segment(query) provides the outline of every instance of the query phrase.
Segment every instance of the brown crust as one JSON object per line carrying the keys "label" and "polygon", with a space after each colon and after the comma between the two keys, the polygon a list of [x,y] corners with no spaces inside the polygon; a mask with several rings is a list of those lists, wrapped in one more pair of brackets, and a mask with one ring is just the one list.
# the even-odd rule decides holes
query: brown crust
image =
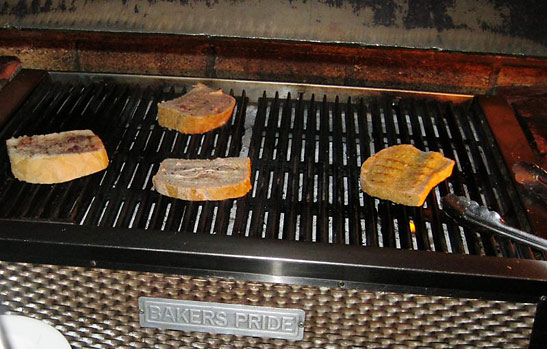
{"label": "brown crust", "polygon": [[252,188],[250,180],[251,170],[251,162],[248,157],[246,160],[246,165],[248,169],[247,173],[247,177],[240,182],[232,185],[205,188],[199,187],[178,187],[164,182],[155,175],[153,178],[154,187],[160,194],[179,199],[190,201],[217,201],[238,198],[245,196],[250,190]]}
{"label": "brown crust", "polygon": [[22,181],[39,184],[49,184],[66,182],[81,177],[104,170],[108,165],[108,158],[105,148],[91,152],[81,153],[62,154],[54,156],[33,158],[33,157],[14,155],[10,155],[11,166],[12,172],[16,178]]}
{"label": "brown crust", "polygon": [[[360,182],[362,190],[372,196],[409,206],[422,206],[431,189],[450,176],[452,172],[455,162],[452,160],[445,158],[442,154],[434,152],[423,152],[408,144],[404,144],[390,147],[382,150],[366,160],[363,164],[361,170]],[[403,162],[400,167],[387,168],[384,178],[378,178],[377,167],[385,167],[386,159],[394,157],[403,157]],[[417,158],[427,159],[425,164],[413,163],[411,158]],[[404,161],[408,159],[408,163]]]}
{"label": "brown crust", "polygon": [[183,133],[188,134],[202,134],[222,126],[227,123],[231,116],[236,104],[236,100],[231,96],[225,95],[231,97],[231,104],[226,109],[219,113],[210,115],[197,117],[188,115],[177,109],[163,103],[158,103],[158,123],[163,127]]}

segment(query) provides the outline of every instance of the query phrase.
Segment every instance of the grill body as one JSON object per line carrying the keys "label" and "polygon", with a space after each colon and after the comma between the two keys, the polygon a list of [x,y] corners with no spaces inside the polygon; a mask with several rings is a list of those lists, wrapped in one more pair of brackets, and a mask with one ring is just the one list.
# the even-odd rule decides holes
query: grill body
{"label": "grill body", "polygon": [[[514,348],[523,348],[528,346],[534,320],[535,304],[420,295],[414,294],[247,281],[218,277],[195,277],[176,274],[165,274],[108,270],[104,269],[3,262],[1,266],[8,300],[2,303],[14,312],[43,320],[59,329],[75,348],[129,347],[133,348],[204,347],[266,347],[312,348],[323,347],[359,347],[382,348],[393,346],[450,348],[462,346],[500,346]],[[303,340],[297,341],[154,329],[140,327],[137,300],[141,296],[292,308],[304,309],[306,313],[305,335]]]}
{"label": "grill body", "polygon": [[[479,103],[468,95],[430,94],[302,85],[259,84],[246,81],[190,79],[23,71],[15,84],[35,86],[17,111],[2,127],[2,139],[20,135],[89,128],[101,135],[112,161],[105,172],[62,184],[43,186],[20,183],[11,176],[6,152],[2,157],[2,256],[7,260],[82,266],[78,267],[3,262],[4,305],[14,312],[44,318],[68,336],[75,347],[111,345],[136,347],[180,343],[253,346],[284,345],[311,347],[328,343],[336,345],[476,345],[501,341],[516,347],[524,347],[531,332],[537,299],[545,289],[545,255],[526,246],[458,226],[443,214],[440,197],[449,192],[468,195],[502,212],[512,225],[530,228],[512,185],[506,185],[508,174]],[[306,309],[307,319],[304,340],[296,343],[237,336],[203,334],[138,328],[137,297],[150,296]],[[406,208],[363,195],[358,185],[361,161],[384,147],[399,143],[412,143],[425,150],[441,151],[458,162],[453,176],[431,193],[424,208]],[[253,166],[253,191],[243,199],[194,204],[163,197],[152,190],[151,177],[163,157],[208,158],[219,156],[250,156]],[[234,93],[238,102],[231,123],[206,135],[185,136],[156,125],[156,103],[181,93],[199,80]],[[113,271],[123,269],[175,272],[177,276],[154,273]]]}
{"label": "grill body", "polygon": [[[529,230],[525,212],[512,185],[506,185],[507,172],[498,149],[490,145],[493,139],[480,106],[467,95],[440,96],[344,88],[323,89],[319,86],[264,84],[227,80],[202,80],[213,86],[222,87],[236,95],[237,106],[229,124],[205,135],[183,135],[159,127],[156,122],[156,103],[181,93],[198,80],[110,75],[59,73],[44,75],[17,113],[3,128],[2,138],[74,129],[91,129],[103,139],[111,160],[107,171],[66,183],[45,186],[22,183],[12,177],[6,152],[3,157],[1,198],[5,203],[0,211],[4,224],[5,251],[15,259],[23,257],[13,246],[32,243],[35,255],[49,261],[78,260],[82,263],[124,263],[162,267],[187,268],[187,263],[203,269],[224,269],[207,263],[207,254],[213,253],[218,260],[235,260],[228,272],[269,274],[277,264],[285,266],[281,276],[338,279],[337,262],[349,273],[342,278],[352,282],[383,283],[405,271],[419,278],[404,277],[403,285],[448,289],[459,283],[458,276],[483,279],[482,285],[459,286],[460,290],[499,293],[499,287],[518,297],[521,284],[507,282],[512,277],[531,286],[524,297],[537,295],[542,286],[542,253],[510,241],[457,225],[443,213],[440,198],[450,192],[469,197],[502,213],[509,224]],[[367,157],[384,148],[398,143],[412,143],[424,150],[441,151],[458,162],[453,176],[434,190],[422,208],[404,207],[367,196],[359,189],[360,166]],[[250,156],[252,164],[252,192],[242,199],[219,202],[187,202],[161,196],[153,190],[151,178],[163,158],[211,158],[220,156]],[[497,270],[500,261],[516,269],[510,274]],[[361,268],[369,269],[375,277],[358,276]],[[444,271],[453,271],[457,276],[433,278]],[[393,276],[382,276],[381,267],[389,267]],[[245,265],[245,258],[256,258],[256,266]],[[440,268],[432,260],[447,261]],[[309,266],[299,271],[298,262]],[[259,260],[261,256],[271,256],[272,260]]]}

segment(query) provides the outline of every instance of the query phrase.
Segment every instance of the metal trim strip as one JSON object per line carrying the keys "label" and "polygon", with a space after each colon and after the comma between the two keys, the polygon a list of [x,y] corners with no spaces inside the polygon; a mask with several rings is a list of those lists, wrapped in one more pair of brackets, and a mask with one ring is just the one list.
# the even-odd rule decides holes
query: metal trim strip
{"label": "metal trim strip", "polygon": [[283,82],[212,78],[163,76],[108,73],[90,73],[54,72],[48,73],[52,80],[66,82],[78,79],[86,78],[92,81],[100,81],[135,84],[146,81],[147,85],[188,84],[200,82],[216,88],[222,88],[228,91],[234,88],[234,94],[239,95],[243,89],[251,101],[255,102],[262,96],[264,91],[272,95],[278,92],[280,100],[286,97],[290,92],[294,97],[302,93],[308,95],[315,94],[319,96],[338,96],[341,100],[350,97],[361,97],[391,94],[401,96],[415,96],[433,98],[442,101],[450,101],[456,103],[461,103],[472,99],[474,95],[442,92],[415,91],[411,90],[363,87],[328,85]]}
{"label": "metal trim strip", "polygon": [[[368,247],[323,245],[303,242],[295,245],[289,242],[233,237],[158,232],[158,239],[150,242],[147,231],[134,229],[130,231],[95,226],[93,234],[89,234],[89,227],[61,224],[0,220],[0,253],[2,259],[20,261],[22,255],[26,261],[122,268],[165,271],[179,268],[209,275],[219,275],[238,274],[271,282],[308,284],[312,281],[345,287],[357,287],[361,284],[372,285],[388,290],[403,290],[412,289],[418,292],[448,295],[537,302],[547,286],[547,261],[522,260],[480,256],[447,254],[424,251],[414,251]],[[119,248],[121,240],[128,248]]]}

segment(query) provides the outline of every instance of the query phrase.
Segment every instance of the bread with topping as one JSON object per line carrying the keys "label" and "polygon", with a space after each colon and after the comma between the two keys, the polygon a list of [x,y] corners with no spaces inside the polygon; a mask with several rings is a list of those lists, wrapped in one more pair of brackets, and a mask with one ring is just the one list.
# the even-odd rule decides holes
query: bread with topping
{"label": "bread with topping", "polygon": [[163,160],[157,172],[153,177],[153,183],[155,188],[160,194],[179,199],[191,201],[216,201],[242,197],[246,195],[251,188],[250,178],[251,174],[251,162],[249,158],[233,157],[231,158],[199,159],[167,159]]}
{"label": "bread with topping", "polygon": [[227,123],[231,116],[235,106],[236,102],[235,98],[225,93],[221,90],[215,90],[210,88],[203,84],[197,83],[191,91],[184,95],[175,99],[158,103],[158,123],[162,126],[186,134],[202,134],[222,126]]}
{"label": "bread with topping", "polygon": [[451,175],[455,162],[445,157],[440,152],[423,152],[408,143],[389,147],[380,151],[365,161],[362,166],[360,179],[362,190],[372,196],[409,206],[422,206],[431,189]]}
{"label": "bread with topping", "polygon": [[24,136],[15,138],[11,138],[6,141],[7,149],[13,175],[19,180],[31,183],[42,184],[49,184],[66,182],[81,177],[104,170],[108,165],[109,161],[104,145],[100,138],[90,130],[77,130],[43,135]]}

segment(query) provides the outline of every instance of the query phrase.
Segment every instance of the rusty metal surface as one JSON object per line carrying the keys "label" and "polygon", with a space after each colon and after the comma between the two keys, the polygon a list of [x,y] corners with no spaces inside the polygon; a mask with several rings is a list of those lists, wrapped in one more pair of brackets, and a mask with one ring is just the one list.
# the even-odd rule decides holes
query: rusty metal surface
{"label": "rusty metal surface", "polygon": [[[507,168],[512,169],[514,164],[523,161],[535,164],[542,164],[542,159],[533,150],[511,107],[503,97],[499,96],[480,96],[479,101],[497,142],[503,155]],[[522,188],[519,193],[525,207],[529,222],[533,231],[537,232],[539,236],[547,238],[547,231],[545,228],[545,222],[547,222],[547,211],[545,203],[541,202],[522,191]],[[509,176],[514,177],[513,172]]]}
{"label": "rusty metal surface", "polygon": [[384,0],[286,0],[268,1],[232,0],[189,0],[183,1],[161,0],[120,0],[116,1],[60,0],[6,0],[0,8],[0,23],[3,27],[103,31],[181,34],[330,42],[392,47],[429,48],[457,51],[542,56],[547,56],[547,35],[542,14],[547,11],[544,3],[540,1],[533,2],[486,0],[471,1],[459,0],[426,1]]}
{"label": "rusty metal surface", "polygon": [[[434,348],[481,347],[527,348],[535,313],[535,304],[418,295],[412,294],[255,282],[215,277],[196,277],[181,275],[7,262],[0,262],[0,278],[1,304],[9,313],[23,315],[42,320],[58,329],[69,341],[73,348],[94,348],[113,347],[120,348],[217,347],[221,348],[248,347],[274,348],[361,347],[374,348],[397,347],[430,347]],[[306,313],[304,340],[297,341],[145,328],[139,326],[138,300],[140,296],[162,297],[177,299],[304,309]]]}
{"label": "rusty metal surface", "polygon": [[469,54],[428,50],[416,50],[316,43],[303,43],[247,39],[219,38],[207,38],[199,36],[186,36],[93,32],[38,31],[0,30],[0,55],[14,55],[19,57],[24,68],[63,71],[122,73],[275,81],[388,88],[485,94],[499,86],[526,85],[547,85],[547,59],[524,57]]}
{"label": "rusty metal surface", "polygon": [[498,89],[497,94],[505,98],[513,109],[523,127],[523,130],[535,152],[543,158],[542,163],[543,168],[547,170],[547,84],[542,86],[532,87],[508,88],[502,88]]}

